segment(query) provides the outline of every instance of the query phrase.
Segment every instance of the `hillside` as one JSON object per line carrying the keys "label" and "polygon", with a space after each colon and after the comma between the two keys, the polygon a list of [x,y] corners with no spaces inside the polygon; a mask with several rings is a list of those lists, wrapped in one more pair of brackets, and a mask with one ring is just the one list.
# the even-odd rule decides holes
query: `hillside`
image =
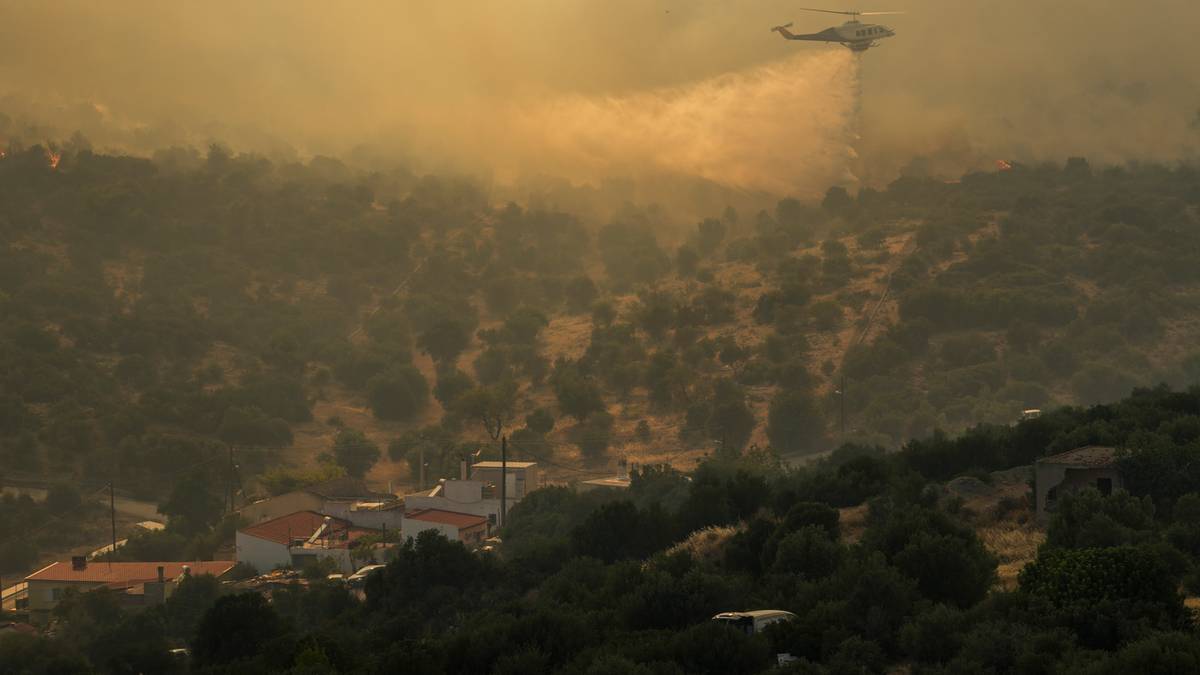
{"label": "hillside", "polygon": [[[1013,425],[981,425],[961,434],[910,441],[898,452],[847,443],[806,468],[783,468],[770,453],[727,451],[704,459],[690,475],[663,466],[635,469],[629,489],[582,491],[556,485],[533,491],[510,511],[499,548],[472,550],[431,530],[391,549],[387,566],[374,571],[357,590],[313,563],[271,585],[192,575],[162,605],[130,608],[112,588],[65,594],[55,611],[54,630],[42,635],[0,634],[0,662],[35,672],[89,673],[101,667],[131,672],[512,673],[947,673],[1146,673],[1192,672],[1200,654],[1194,609],[1200,574],[1200,388],[1181,391],[1156,386],[1111,404],[1057,409]],[[1028,466],[1048,454],[1099,443],[1108,446],[1124,487],[1103,495],[1088,478],[1059,493],[1045,528],[1032,525]],[[750,632],[712,619],[719,613],[762,608],[791,612],[791,618]],[[779,654],[791,655],[793,663],[777,668]],[[168,650],[186,647],[190,654],[178,658]]]}
{"label": "hillside", "polygon": [[[494,204],[468,180],[355,169],[327,157],[285,166],[213,147],[206,155],[175,149],[145,159],[64,149],[11,147],[0,163],[0,313],[3,317],[0,469],[115,483],[156,499],[181,475],[193,475],[224,495],[226,443],[236,446],[237,480],[248,494],[328,469],[331,461],[382,484],[408,485],[423,447],[431,478],[454,474],[465,453],[498,454],[496,436],[509,436],[514,458],[537,458],[557,481],[612,473],[619,460],[686,467],[717,448],[770,447],[786,457],[822,452],[845,440],[896,448],[904,439],[986,422],[1011,422],[1026,408],[1113,400],[1139,384],[1192,382],[1200,375],[1200,267],[1200,177],[1193,168],[1146,165],[1092,169],[1084,160],[966,176],[952,184],[913,176],[853,197],[834,187],[819,205],[784,199],[757,214],[728,210],[681,230],[660,206],[613,205],[608,219],[588,223],[553,209]],[[332,450],[341,430],[347,431],[341,456]],[[274,469],[274,484],[254,481]],[[367,462],[346,458],[365,448]]]}

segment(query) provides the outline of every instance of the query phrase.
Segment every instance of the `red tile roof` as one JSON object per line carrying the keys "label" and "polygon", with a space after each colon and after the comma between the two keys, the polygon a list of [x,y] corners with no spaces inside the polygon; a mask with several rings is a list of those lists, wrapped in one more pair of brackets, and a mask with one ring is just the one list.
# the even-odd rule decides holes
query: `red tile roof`
{"label": "red tile roof", "polygon": [[83,569],[75,570],[70,561],[53,563],[25,578],[26,581],[45,581],[78,582],[113,584],[133,584],[157,580],[157,567],[163,567],[165,579],[174,579],[182,574],[184,565],[188,567],[192,575],[210,574],[214,576],[220,576],[234,567],[236,563],[231,561],[161,562],[89,562]]}
{"label": "red tile roof", "polygon": [[404,513],[404,518],[452,525],[461,530],[487,523],[487,517],[435,509],[421,509]]}
{"label": "red tile roof", "polygon": [[336,532],[348,530],[351,526],[350,522],[340,519],[326,516],[312,511],[300,511],[247,527],[239,531],[245,534],[286,545],[290,545],[292,541],[299,539],[307,539],[318,530],[328,517],[331,531]]}
{"label": "red tile roof", "polygon": [[329,526],[320,539],[326,542],[328,548],[345,548],[352,540],[375,533],[371,529],[354,527],[349,521],[311,511],[300,511],[244,528],[239,532],[284,545],[291,545],[293,541],[309,539],[328,518]]}

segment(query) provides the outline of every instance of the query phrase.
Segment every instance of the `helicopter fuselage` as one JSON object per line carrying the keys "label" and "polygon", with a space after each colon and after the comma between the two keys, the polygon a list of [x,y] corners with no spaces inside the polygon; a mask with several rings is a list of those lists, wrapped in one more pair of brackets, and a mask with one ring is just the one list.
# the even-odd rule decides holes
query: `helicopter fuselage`
{"label": "helicopter fuselage", "polygon": [[833,30],[842,38],[841,42],[853,51],[864,51],[874,45],[877,40],[896,35],[889,27],[878,24],[867,24],[852,20]]}
{"label": "helicopter fuselage", "polygon": [[866,24],[855,19],[849,21],[838,27],[831,27],[818,33],[806,34],[793,34],[787,29],[791,24],[776,27],[772,29],[782,35],[785,39],[839,43],[856,52],[862,52],[876,45],[878,40],[894,36],[895,32],[889,27],[879,24]]}

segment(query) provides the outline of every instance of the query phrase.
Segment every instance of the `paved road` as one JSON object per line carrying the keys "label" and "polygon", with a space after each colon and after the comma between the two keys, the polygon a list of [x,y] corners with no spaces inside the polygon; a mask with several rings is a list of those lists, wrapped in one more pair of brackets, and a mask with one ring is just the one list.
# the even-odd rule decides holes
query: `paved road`
{"label": "paved road", "polygon": [[[158,511],[158,506],[154,503],[118,495],[113,499],[115,509],[118,513],[136,517],[140,520],[148,520],[161,521],[163,517]],[[34,487],[27,484],[20,485],[0,485],[0,494],[27,494],[35,500],[39,501],[45,498],[47,491],[44,487]],[[106,492],[96,497],[96,501],[107,507],[109,503],[109,497]]]}

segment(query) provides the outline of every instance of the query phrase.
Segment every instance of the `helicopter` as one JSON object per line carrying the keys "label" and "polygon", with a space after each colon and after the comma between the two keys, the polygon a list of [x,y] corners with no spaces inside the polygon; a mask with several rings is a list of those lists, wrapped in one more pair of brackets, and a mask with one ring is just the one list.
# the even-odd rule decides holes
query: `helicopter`
{"label": "helicopter", "polygon": [[780,33],[785,39],[841,43],[854,52],[863,52],[876,45],[878,40],[894,36],[895,32],[887,26],[860,22],[858,17],[897,14],[901,14],[905,12],[878,12],[844,11],[808,8],[798,8],[804,11],[810,11],[846,15],[852,18],[839,27],[832,27],[817,33],[805,34],[794,34],[787,30],[792,26],[792,22],[772,28],[771,31]]}

